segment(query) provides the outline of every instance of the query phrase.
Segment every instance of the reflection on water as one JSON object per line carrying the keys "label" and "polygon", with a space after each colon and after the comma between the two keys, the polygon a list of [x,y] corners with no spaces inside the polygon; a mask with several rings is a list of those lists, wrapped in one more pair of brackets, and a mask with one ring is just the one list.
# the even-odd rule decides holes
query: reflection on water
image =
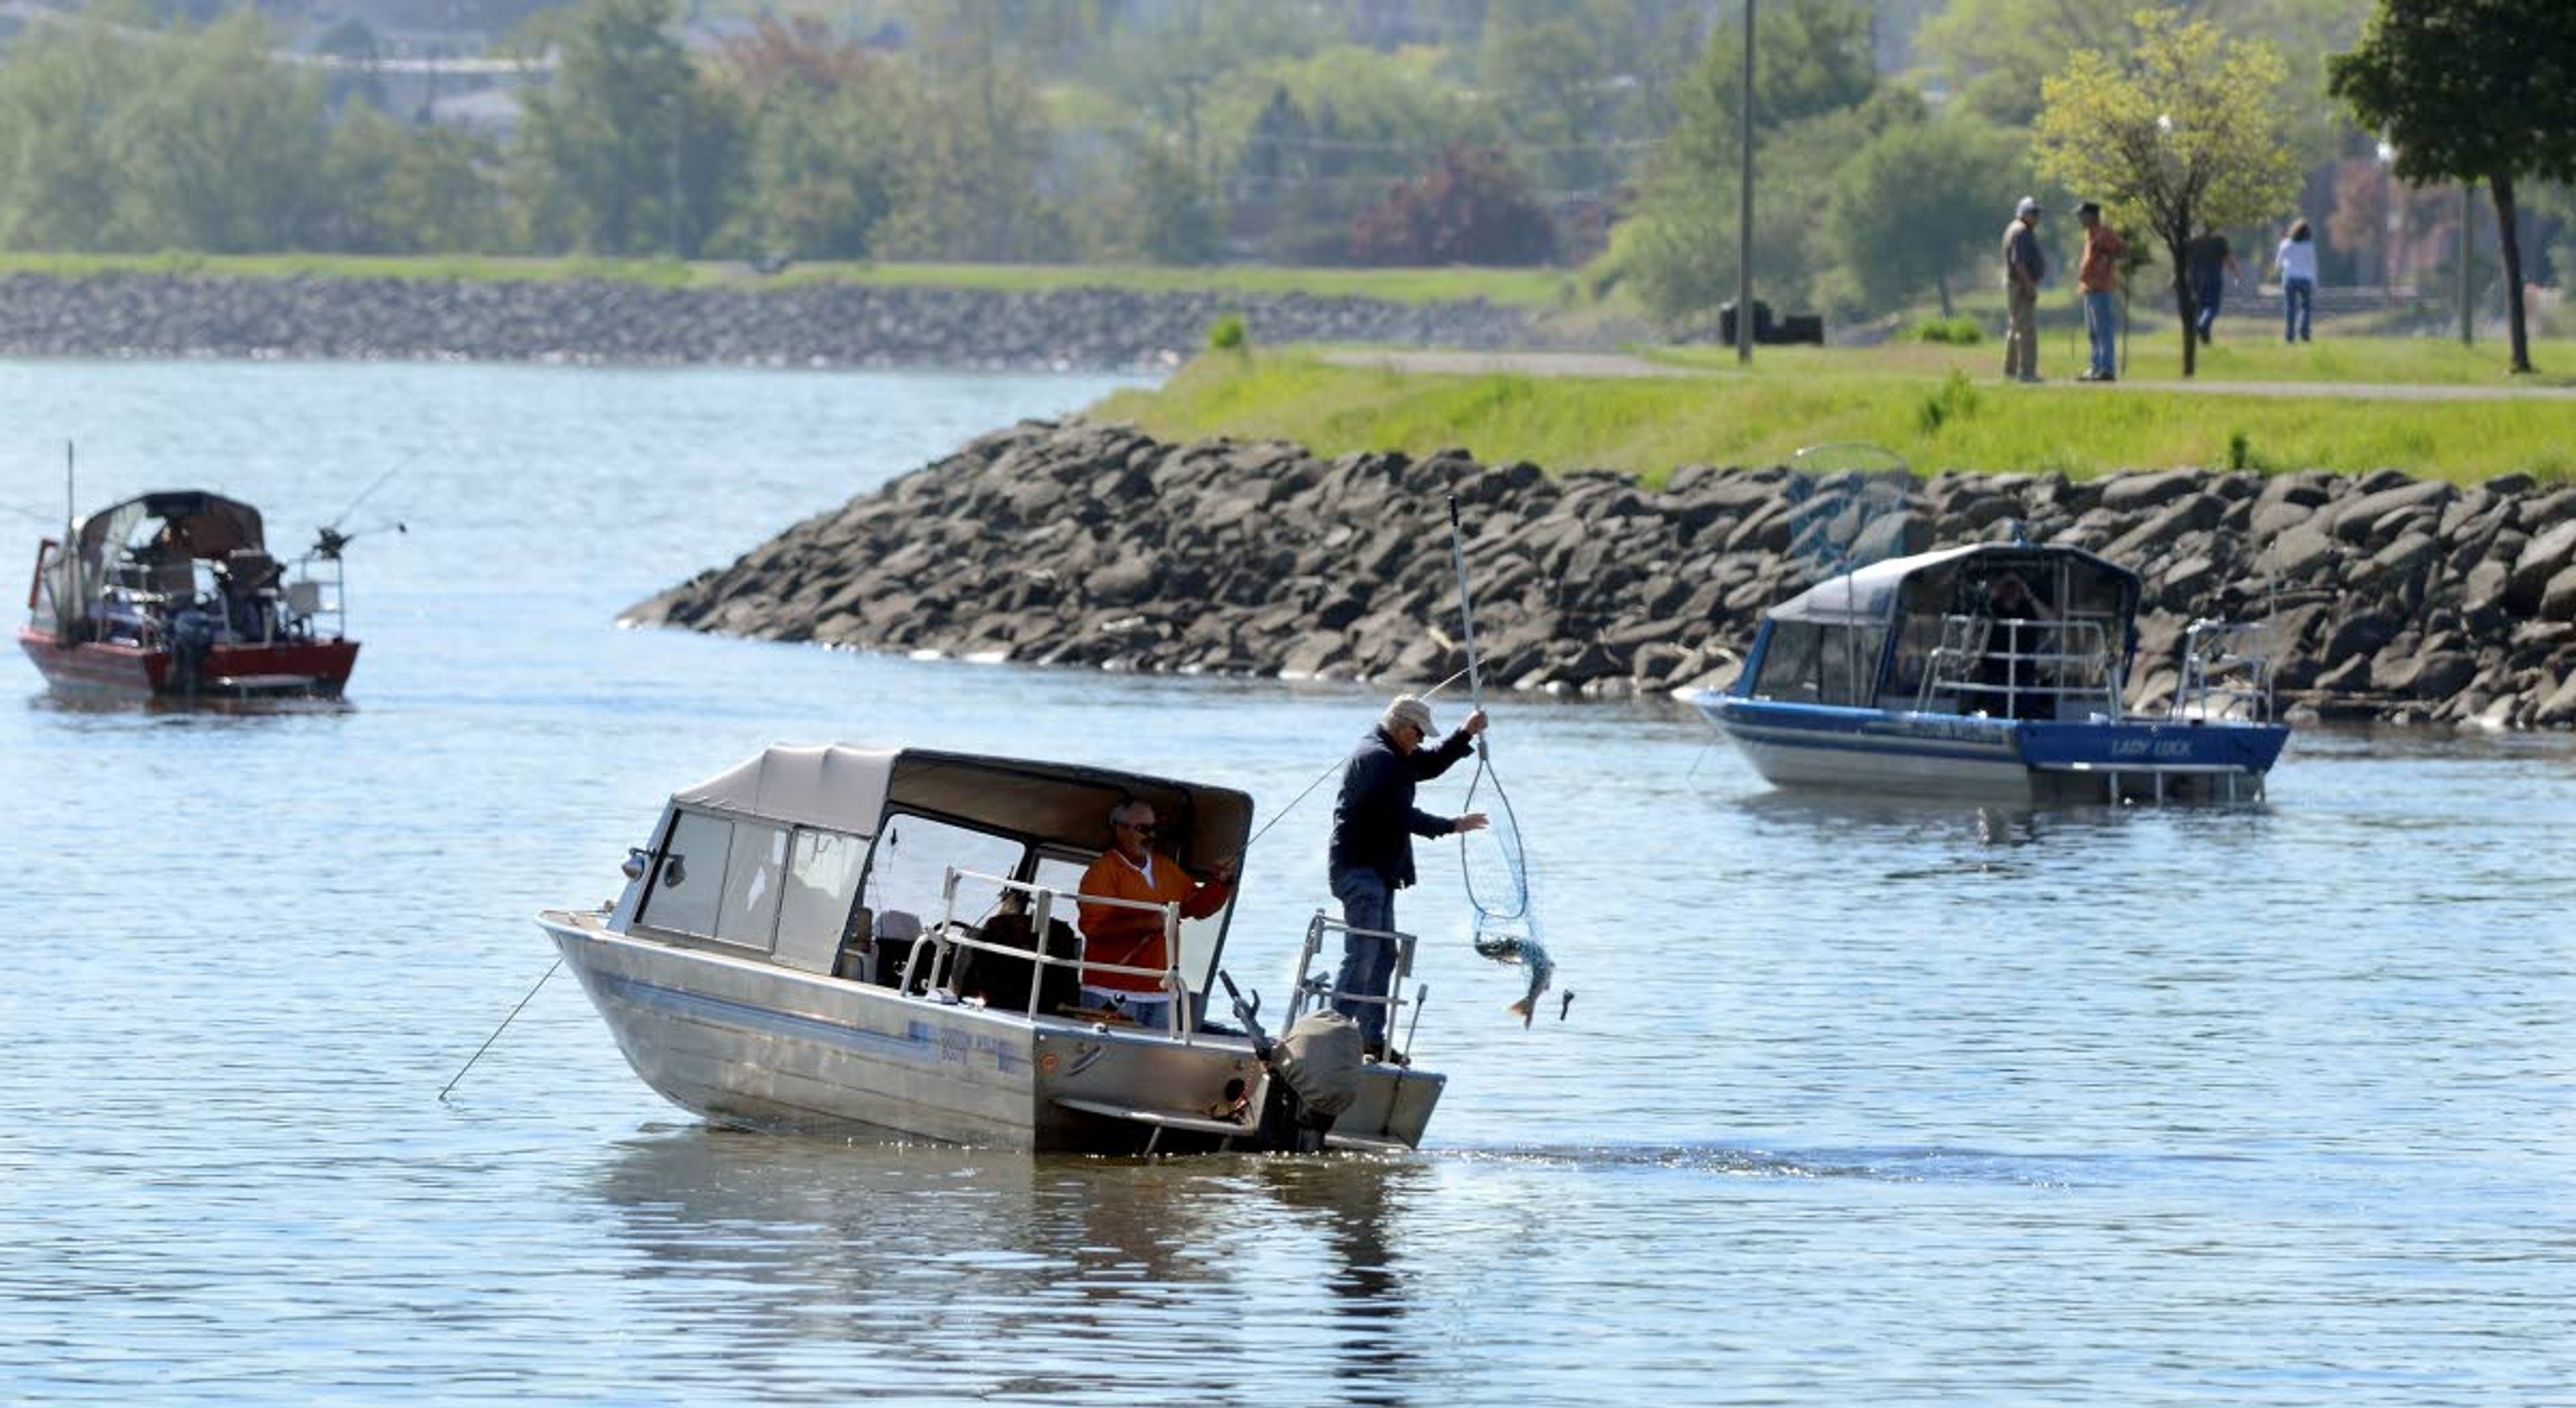
{"label": "reflection on water", "polygon": [[[2171,1402],[2392,1404],[2549,1401],[2574,1381],[2576,878],[2560,860],[2576,810],[2570,739],[2316,730],[2300,735],[2261,806],[1987,808],[1773,793],[1678,705],[1488,698],[1559,986],[1584,993],[1564,1022],[1508,1015],[1526,975],[1476,957],[1457,851],[1432,844],[1399,912],[1421,934],[1419,1055],[1451,1076],[1425,1152],[1405,1159],[1077,1160],[727,1134],[686,1119],[640,1084],[574,983],[546,983],[443,1104],[437,1094],[549,964],[535,909],[598,902],[670,791],[780,741],[895,742],[1092,761],[1244,787],[1274,826],[1248,854],[1228,968],[1275,994],[1322,892],[1329,777],[1383,702],[1371,689],[957,665],[613,628],[615,612],[1008,417],[1082,404],[1105,382],[480,368],[0,364],[0,401],[84,440],[84,497],[210,479],[292,523],[355,492],[342,469],[435,445],[377,496],[413,530],[361,548],[351,628],[368,644],[347,706],[237,714],[75,709],[48,700],[24,660],[0,661],[0,789],[10,801],[0,1033],[0,1397],[31,1402],[1100,1402]],[[0,460],[0,501],[52,502],[59,466]],[[1459,805],[1455,775],[1424,788],[1431,811]]]}
{"label": "reflection on water", "polygon": [[[1409,1400],[1415,1357],[1402,1267],[1388,1234],[1390,1216],[1428,1177],[1413,1161],[1231,1157],[1167,1161],[1007,1157],[927,1146],[764,1137],[690,1126],[623,1141],[593,1182],[620,1242],[638,1254],[624,1274],[641,1285],[724,1291],[694,1309],[711,1362],[740,1372],[769,1355],[830,1345],[858,1356],[870,1385],[952,1395],[1042,1395],[1079,1401],[1131,1401],[1139,1384],[1225,1397],[1265,1378],[1288,1390],[1301,1375],[1324,1371],[1349,1402]],[[1312,1362],[1318,1346],[1329,1347],[1329,1369]]]}

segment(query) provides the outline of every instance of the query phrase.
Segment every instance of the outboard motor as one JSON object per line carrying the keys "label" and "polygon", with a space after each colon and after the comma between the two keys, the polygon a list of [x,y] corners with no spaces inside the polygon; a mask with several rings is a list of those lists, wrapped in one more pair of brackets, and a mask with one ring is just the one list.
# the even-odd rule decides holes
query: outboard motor
{"label": "outboard motor", "polygon": [[1282,1039],[1272,1040],[1257,1020],[1258,997],[1248,1001],[1223,972],[1218,975],[1230,994],[1236,1015],[1252,1042],[1254,1053],[1271,1075],[1256,1129],[1257,1143],[1265,1150],[1306,1153],[1320,1152],[1335,1121],[1358,1098],[1365,1045],[1355,1021],[1337,1011],[1321,1010],[1302,1016]]}

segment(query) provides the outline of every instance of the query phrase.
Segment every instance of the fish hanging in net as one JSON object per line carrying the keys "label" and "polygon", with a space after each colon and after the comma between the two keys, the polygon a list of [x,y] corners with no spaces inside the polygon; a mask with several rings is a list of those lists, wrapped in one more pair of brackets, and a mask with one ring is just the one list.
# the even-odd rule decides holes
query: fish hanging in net
{"label": "fish hanging in net", "polygon": [[[1477,955],[1500,963],[1523,965],[1529,970],[1526,993],[1508,1009],[1527,1026],[1534,1020],[1536,1001],[1551,985],[1555,967],[1540,937],[1538,920],[1531,906],[1527,858],[1508,794],[1491,765],[1489,748],[1479,739],[1477,770],[1467,793],[1467,811],[1486,810],[1489,822],[1484,830],[1460,833],[1463,883],[1475,915],[1473,945]],[[1492,802],[1480,809],[1479,800],[1489,794]]]}

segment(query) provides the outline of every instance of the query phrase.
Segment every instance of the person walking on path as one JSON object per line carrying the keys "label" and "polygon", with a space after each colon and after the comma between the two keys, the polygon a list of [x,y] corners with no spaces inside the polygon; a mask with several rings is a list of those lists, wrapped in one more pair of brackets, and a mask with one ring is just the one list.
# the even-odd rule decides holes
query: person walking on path
{"label": "person walking on path", "polygon": [[2276,265],[2284,296],[2285,342],[2310,342],[2313,303],[2317,271],[2317,256],[2310,222],[2302,218],[2295,221],[2278,247]]}
{"label": "person walking on path", "polygon": [[2035,230],[2041,209],[2035,198],[2025,196],[2019,201],[2014,218],[2005,230],[2002,243],[2008,316],[2005,376],[2024,382],[2037,382],[2038,337],[2036,315],[2039,286],[2047,267]]}
{"label": "person walking on path", "polygon": [[1414,806],[1417,783],[1437,776],[1468,755],[1488,720],[1480,709],[1435,749],[1424,748],[1433,728],[1431,709],[1423,699],[1409,694],[1396,697],[1346,763],[1331,834],[1328,873],[1332,892],[1343,905],[1345,923],[1352,931],[1345,934],[1345,955],[1336,983],[1336,1008],[1358,1023],[1368,1056],[1401,1064],[1402,1056],[1387,1049],[1387,998],[1394,975],[1398,944],[1381,933],[1394,930],[1393,893],[1416,882],[1411,836],[1430,838],[1483,829],[1488,821],[1480,812],[1440,819]]}
{"label": "person walking on path", "polygon": [[2085,234],[2077,280],[2089,338],[2091,363],[2080,379],[2107,383],[2116,379],[2117,311],[2115,295],[2119,280],[2119,260],[2128,250],[2125,241],[2103,218],[2099,203],[2087,200],[2078,206],[2076,212]]}
{"label": "person walking on path", "polygon": [[2186,242],[2184,249],[2186,272],[2195,308],[2195,330],[2203,346],[2211,343],[2215,320],[2219,313],[2226,282],[2231,278],[2241,286],[2243,275],[2228,240],[2216,231],[2205,228],[2199,236]]}

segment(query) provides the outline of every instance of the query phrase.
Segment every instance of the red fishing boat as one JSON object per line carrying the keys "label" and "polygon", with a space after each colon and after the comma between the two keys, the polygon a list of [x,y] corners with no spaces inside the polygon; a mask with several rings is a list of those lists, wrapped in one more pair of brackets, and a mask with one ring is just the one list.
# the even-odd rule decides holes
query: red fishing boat
{"label": "red fishing boat", "polygon": [[203,699],[340,696],[360,647],[345,635],[340,552],[347,536],[325,528],[311,553],[295,563],[281,563],[267,552],[260,512],[250,505],[201,489],[149,493],[114,504],[70,524],[66,542],[47,538],[39,548],[29,594],[30,620],[17,632],[20,644],[56,691],[117,697]]}

